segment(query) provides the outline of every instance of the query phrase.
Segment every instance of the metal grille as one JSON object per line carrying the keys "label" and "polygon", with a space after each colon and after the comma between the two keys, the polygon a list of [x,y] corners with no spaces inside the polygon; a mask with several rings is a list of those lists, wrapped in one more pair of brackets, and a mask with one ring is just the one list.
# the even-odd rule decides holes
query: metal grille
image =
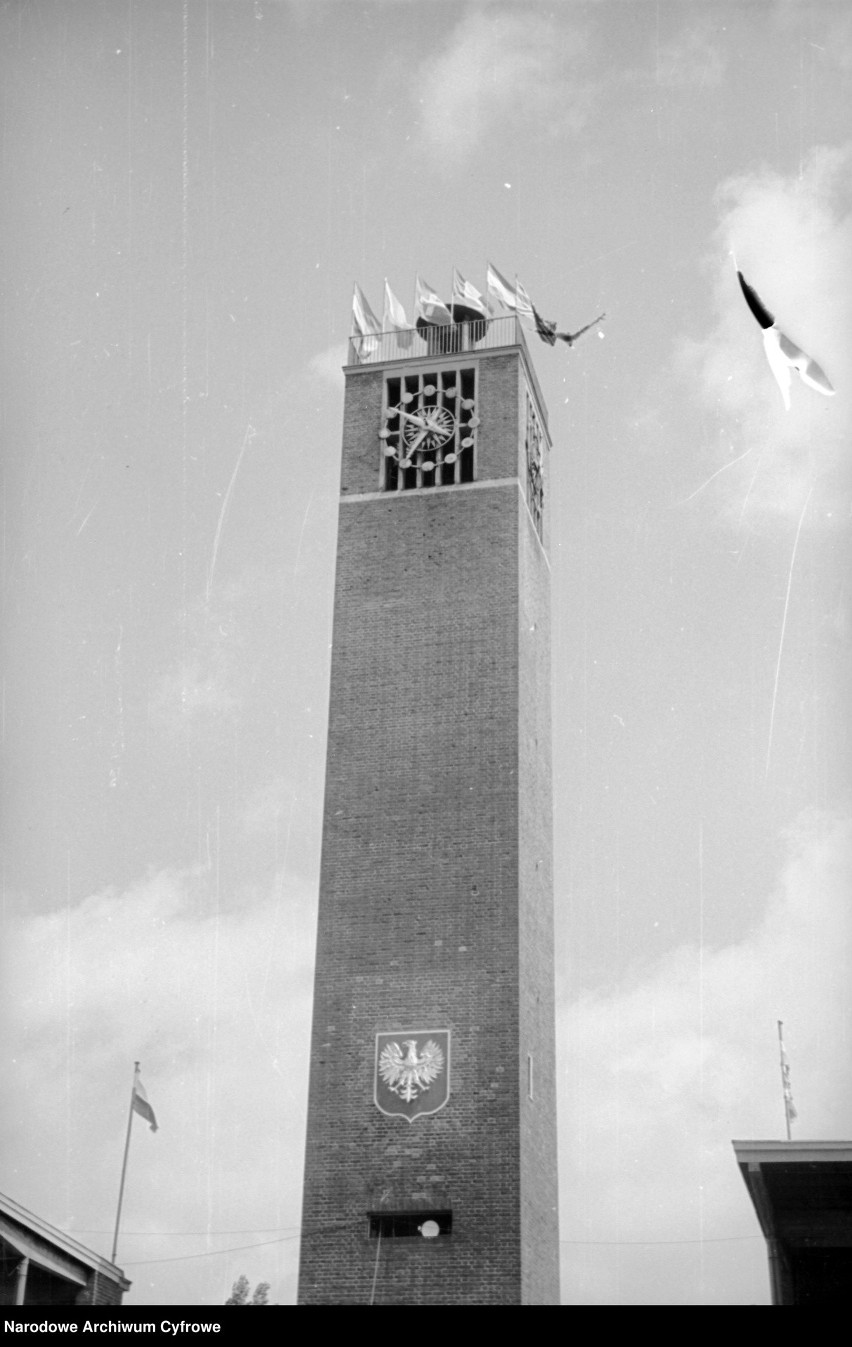
{"label": "metal grille", "polygon": [[436,325],[426,328],[389,331],[350,338],[348,360],[349,365],[386,363],[404,359],[424,360],[435,356],[467,351],[477,351],[515,345],[526,346],[520,321],[513,315],[458,324]]}
{"label": "metal grille", "polygon": [[476,408],[476,368],[444,367],[438,370],[427,369],[386,378],[381,437],[382,452],[381,485],[383,490],[392,492],[461,484],[475,480],[476,437],[479,420]]}

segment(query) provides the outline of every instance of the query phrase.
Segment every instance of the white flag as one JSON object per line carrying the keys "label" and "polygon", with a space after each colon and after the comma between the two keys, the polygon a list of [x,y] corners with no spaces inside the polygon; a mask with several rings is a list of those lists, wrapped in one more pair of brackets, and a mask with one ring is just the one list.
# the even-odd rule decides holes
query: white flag
{"label": "white flag", "polygon": [[432,288],[417,275],[415,285],[415,293],[416,297],[415,308],[416,316],[431,325],[452,323],[452,316],[446,305]]}
{"label": "white flag", "polygon": [[452,300],[453,306],[458,305],[471,309],[479,313],[485,318],[490,317],[491,311],[487,301],[477,289],[461,275],[459,271],[454,266],[453,273],[453,281]]}
{"label": "white flag", "polygon": [[379,349],[379,338],[382,328],[359,286],[355,283],[353,297],[353,310],[352,333],[353,338],[361,338],[360,348],[361,354],[373,354]]}
{"label": "white flag", "polygon": [[517,298],[514,287],[505,280],[492,264],[487,263],[487,290],[490,297],[495,300],[504,310],[516,311],[517,303]]}
{"label": "white flag", "polygon": [[514,287],[489,263],[487,263],[487,289],[490,296],[496,299],[503,308],[513,312],[531,328],[536,329],[532,303],[524,287],[517,279]]}
{"label": "white flag", "polygon": [[385,331],[393,331],[398,334],[397,341],[400,346],[407,346],[411,344],[412,336],[411,326],[401,303],[391,289],[386,278],[384,294],[383,327]]}

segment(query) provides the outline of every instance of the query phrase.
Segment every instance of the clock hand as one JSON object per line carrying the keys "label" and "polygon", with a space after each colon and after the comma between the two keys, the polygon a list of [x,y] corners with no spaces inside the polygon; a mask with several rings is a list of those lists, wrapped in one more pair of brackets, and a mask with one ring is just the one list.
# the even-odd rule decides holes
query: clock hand
{"label": "clock hand", "polygon": [[431,427],[427,425],[422,429],[409,446],[409,455],[413,454],[423,440],[430,431]]}
{"label": "clock hand", "polygon": [[401,408],[396,408],[397,411],[400,416],[422,427],[426,424],[423,419],[406,412]]}

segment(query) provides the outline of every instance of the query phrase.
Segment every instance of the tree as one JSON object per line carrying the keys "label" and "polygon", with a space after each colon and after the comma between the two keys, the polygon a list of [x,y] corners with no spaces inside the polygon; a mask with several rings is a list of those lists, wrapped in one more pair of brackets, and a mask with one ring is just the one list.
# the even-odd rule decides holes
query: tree
{"label": "tree", "polygon": [[242,1275],[233,1284],[230,1297],[226,1300],[225,1305],[269,1305],[268,1294],[271,1285],[266,1282],[262,1282],[257,1285],[249,1302],[250,1283],[246,1276]]}
{"label": "tree", "polygon": [[235,1281],[232,1287],[231,1296],[226,1300],[225,1304],[230,1305],[246,1305],[248,1301],[249,1289],[249,1283],[247,1278],[242,1274],[237,1281]]}

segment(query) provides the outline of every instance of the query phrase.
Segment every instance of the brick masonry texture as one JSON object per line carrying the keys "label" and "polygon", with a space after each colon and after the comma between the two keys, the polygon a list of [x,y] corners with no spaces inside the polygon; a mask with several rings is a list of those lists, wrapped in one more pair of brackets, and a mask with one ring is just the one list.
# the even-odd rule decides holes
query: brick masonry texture
{"label": "brick masonry texture", "polygon": [[[556,1203],[548,566],[517,483],[523,370],[517,350],[479,356],[477,486],[345,500],[377,489],[383,369],[347,378],[340,508],[299,1302],[306,1304],[370,1303],[411,1305],[557,1303],[558,1297]],[[445,1109],[412,1122],[383,1115],[372,1100],[376,1033],[418,1027],[451,1032],[451,1096]],[[368,1211],[453,1211],[451,1237],[370,1239]],[[533,1099],[529,1097],[529,1057],[533,1058]]]}

